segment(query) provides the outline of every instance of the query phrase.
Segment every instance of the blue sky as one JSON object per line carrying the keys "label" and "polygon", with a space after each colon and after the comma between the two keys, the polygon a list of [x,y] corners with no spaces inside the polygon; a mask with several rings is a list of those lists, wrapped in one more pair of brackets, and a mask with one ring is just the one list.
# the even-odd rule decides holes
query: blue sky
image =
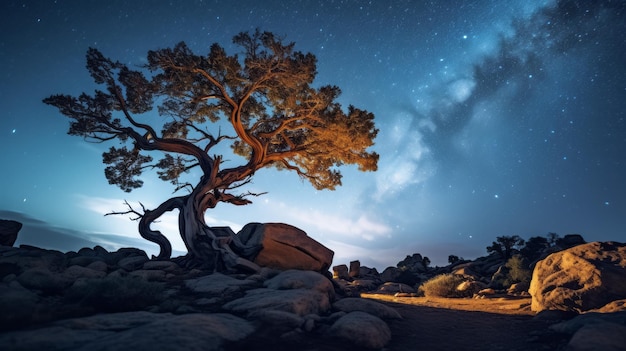
{"label": "blue sky", "polygon": [[[337,84],[343,91],[340,102],[374,112],[379,133],[374,150],[381,155],[378,172],[363,173],[351,168],[342,169],[344,185],[335,191],[317,191],[294,174],[270,169],[259,171],[246,191],[269,192],[244,208],[223,204],[206,214],[209,225],[229,225],[236,231],[247,222],[285,222],[301,228],[335,252],[336,264],[354,259],[382,269],[416,252],[429,257],[434,264],[445,265],[449,254],[471,258],[486,254],[485,248],[499,235],[519,235],[525,238],[549,233],[580,233],[588,240],[624,240],[626,233],[626,163],[626,80],[625,5],[623,1],[261,1],[195,1],[179,2],[157,1],[3,1],[0,5],[0,162],[4,165],[0,177],[0,217],[25,222],[21,243],[72,251],[81,245],[101,244],[108,248],[133,245],[155,254],[157,247],[138,238],[136,223],[123,216],[102,216],[107,212],[124,209],[123,200],[154,207],[172,195],[173,188],[150,173],[143,177],[144,187],[129,194],[107,184],[100,155],[113,144],[90,144],[67,134],[68,120],[40,100],[54,93],[78,94],[96,89],[84,66],[87,47],[95,47],[111,58],[132,65],[144,64],[147,51],[185,41],[196,53],[206,52],[215,41],[230,49],[232,35],[259,27],[287,37],[300,51],[311,52],[318,57],[318,84]],[[180,252],[185,248],[177,237],[173,214],[158,224]]]}

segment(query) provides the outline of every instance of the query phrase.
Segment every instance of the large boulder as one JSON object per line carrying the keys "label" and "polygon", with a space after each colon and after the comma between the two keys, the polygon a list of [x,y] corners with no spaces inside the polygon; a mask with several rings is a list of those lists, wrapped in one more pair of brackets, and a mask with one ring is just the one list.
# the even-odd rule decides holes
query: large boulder
{"label": "large boulder", "polygon": [[529,291],[532,297],[532,311],[557,310],[581,312],[602,307],[612,301],[626,298],[626,244],[615,242],[593,242],[576,246],[569,249],[551,254],[543,260],[539,261],[534,269]]}
{"label": "large boulder", "polygon": [[238,239],[247,247],[255,247],[260,244],[263,248],[250,259],[259,266],[285,270],[293,269],[302,270],[308,270],[322,272],[328,271],[333,259],[334,252],[308,236],[305,232],[300,229],[287,224],[279,223],[249,223],[237,235]]}
{"label": "large boulder", "polygon": [[0,220],[0,245],[5,246],[13,246],[16,240],[19,231],[22,227],[22,223],[12,220]]}

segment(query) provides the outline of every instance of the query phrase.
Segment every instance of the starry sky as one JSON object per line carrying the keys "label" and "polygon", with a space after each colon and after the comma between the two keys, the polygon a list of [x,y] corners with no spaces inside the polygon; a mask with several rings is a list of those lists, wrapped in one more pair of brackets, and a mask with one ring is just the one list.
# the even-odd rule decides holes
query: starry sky
{"label": "starry sky", "polygon": [[[208,225],[229,225],[237,232],[247,222],[284,222],[303,228],[309,235],[335,251],[335,265],[359,258],[362,264],[383,269],[416,252],[429,257],[434,265],[445,265],[450,254],[472,259],[486,254],[485,248],[499,235],[519,235],[525,239],[536,235],[581,233],[587,241],[626,240],[626,35],[626,1],[549,0],[473,1],[450,0],[422,1],[255,1],[96,1],[88,0],[24,1],[4,0],[0,4],[0,218],[20,220],[25,225],[17,242],[65,251],[98,244],[112,250],[121,246],[136,246],[156,255],[158,247],[140,238],[135,223],[124,216],[103,216],[106,212],[124,210],[123,200],[153,208],[172,195],[172,185],[146,173],[144,187],[128,194],[107,183],[100,154],[114,144],[95,144],[67,135],[68,119],[40,101],[51,94],[91,92],[96,88],[84,65],[87,47],[95,47],[107,56],[136,67],[146,62],[146,52],[185,41],[196,53],[204,53],[216,41],[233,54],[232,36],[258,28],[284,36],[300,50],[318,56],[318,84],[336,84],[344,91],[338,101],[374,112],[379,133],[374,150],[380,154],[379,171],[366,173],[344,167],[343,186],[334,191],[317,191],[294,174],[268,169],[259,171],[246,190],[269,193],[253,199],[254,204],[242,207],[222,204],[206,213]],[[174,213],[155,225],[171,239],[176,254],[184,254],[184,247],[176,232]]]}

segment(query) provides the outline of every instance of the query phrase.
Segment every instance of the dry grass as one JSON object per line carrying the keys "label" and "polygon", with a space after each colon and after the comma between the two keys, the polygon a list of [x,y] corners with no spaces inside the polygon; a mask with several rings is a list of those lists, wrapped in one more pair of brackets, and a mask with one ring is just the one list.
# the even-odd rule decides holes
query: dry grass
{"label": "dry grass", "polygon": [[392,295],[380,294],[362,294],[360,297],[395,303],[438,308],[455,310],[485,312],[498,314],[517,315],[533,315],[536,313],[530,310],[531,298],[527,297],[519,298],[521,297],[503,296],[479,299],[467,298],[452,298],[430,297],[396,297]]}

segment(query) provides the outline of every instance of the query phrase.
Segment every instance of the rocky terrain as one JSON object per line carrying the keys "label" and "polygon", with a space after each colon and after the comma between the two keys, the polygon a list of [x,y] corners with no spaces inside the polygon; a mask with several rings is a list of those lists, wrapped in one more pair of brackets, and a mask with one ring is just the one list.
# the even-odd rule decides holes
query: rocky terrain
{"label": "rocky terrain", "polygon": [[[565,249],[552,249],[535,263],[530,284],[502,285],[504,262],[492,255],[471,261],[462,260],[446,267],[429,267],[421,255],[414,254],[381,272],[360,265],[358,261],[333,267],[333,276],[323,270],[308,269],[301,262],[312,262],[317,267],[328,267],[330,263],[308,258],[302,260],[289,256],[289,248],[281,243],[276,260],[270,249],[261,257],[268,262],[282,262],[253,273],[226,274],[182,267],[173,260],[154,260],[138,249],[128,248],[110,252],[98,246],[73,252],[62,252],[29,246],[11,247],[16,237],[0,225],[0,239],[10,237],[0,248],[0,350],[109,350],[133,348],[159,350],[358,350],[373,349],[396,350],[415,349],[416,345],[433,350],[461,349],[472,350],[626,350],[626,243],[576,243]],[[453,289],[459,298],[422,297],[424,283],[442,275],[453,275],[458,283]],[[287,267],[295,259],[298,269]]]}

